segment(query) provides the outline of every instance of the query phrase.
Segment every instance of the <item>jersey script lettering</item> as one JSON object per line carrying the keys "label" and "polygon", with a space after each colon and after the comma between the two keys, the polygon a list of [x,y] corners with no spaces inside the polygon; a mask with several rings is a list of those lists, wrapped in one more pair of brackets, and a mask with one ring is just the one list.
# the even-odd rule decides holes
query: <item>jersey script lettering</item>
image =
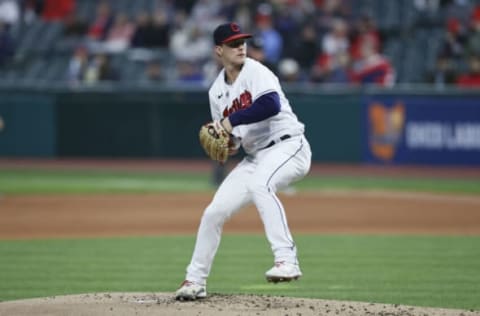
{"label": "jersey script lettering", "polygon": [[250,107],[252,104],[252,97],[251,93],[247,90],[245,90],[240,96],[240,97],[234,99],[231,106],[229,107],[231,108],[227,107],[223,110],[223,117],[226,117],[235,112]]}

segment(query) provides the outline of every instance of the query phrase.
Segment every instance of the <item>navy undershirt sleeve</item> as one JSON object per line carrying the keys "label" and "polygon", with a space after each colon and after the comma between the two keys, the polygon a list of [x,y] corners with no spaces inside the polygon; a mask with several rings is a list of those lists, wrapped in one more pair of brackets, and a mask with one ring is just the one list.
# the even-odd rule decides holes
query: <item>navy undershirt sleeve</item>
{"label": "navy undershirt sleeve", "polygon": [[233,127],[239,125],[244,124],[248,124],[258,122],[264,120],[277,114],[280,112],[280,101],[279,96],[277,92],[271,92],[266,94],[265,94],[255,100],[251,106],[245,109],[241,110],[229,115],[230,122]]}

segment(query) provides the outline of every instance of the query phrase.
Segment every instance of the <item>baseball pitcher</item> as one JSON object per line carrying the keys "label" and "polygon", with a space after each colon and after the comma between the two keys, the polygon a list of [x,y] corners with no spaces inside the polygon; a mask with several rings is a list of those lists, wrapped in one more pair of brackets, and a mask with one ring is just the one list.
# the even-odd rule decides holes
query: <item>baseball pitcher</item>
{"label": "baseball pitcher", "polygon": [[214,160],[223,163],[242,146],[246,154],[245,158],[231,171],[219,187],[211,202],[205,210],[199,226],[195,247],[191,261],[187,268],[186,278],[176,293],[176,300],[192,300],[207,297],[206,284],[214,257],[218,248],[224,223],[228,219],[243,207],[250,203],[254,203],[264,224],[265,232],[274,255],[274,266],[264,274],[268,282],[281,282],[295,280],[302,276],[297,255],[297,249],[289,229],[284,208],[275,192],[304,177],[310,169],[311,159],[311,152],[309,144],[304,135],[304,125],[299,122],[282,90],[278,79],[270,70],[260,63],[246,56],[246,39],[253,36],[242,32],[237,23],[227,23],[218,26],[213,34],[215,52],[223,67],[209,91],[209,98],[212,121],[200,128],[200,142],[208,155]]}

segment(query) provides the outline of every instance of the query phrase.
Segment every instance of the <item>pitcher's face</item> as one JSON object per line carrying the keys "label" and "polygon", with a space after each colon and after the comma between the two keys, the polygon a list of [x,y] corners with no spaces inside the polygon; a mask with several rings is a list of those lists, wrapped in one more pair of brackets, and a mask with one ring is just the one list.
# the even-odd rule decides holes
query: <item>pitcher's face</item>
{"label": "pitcher's face", "polygon": [[229,64],[240,65],[244,63],[247,55],[246,51],[247,51],[246,43],[245,39],[238,39],[223,44],[220,46],[216,46],[217,55],[219,56],[224,64]]}

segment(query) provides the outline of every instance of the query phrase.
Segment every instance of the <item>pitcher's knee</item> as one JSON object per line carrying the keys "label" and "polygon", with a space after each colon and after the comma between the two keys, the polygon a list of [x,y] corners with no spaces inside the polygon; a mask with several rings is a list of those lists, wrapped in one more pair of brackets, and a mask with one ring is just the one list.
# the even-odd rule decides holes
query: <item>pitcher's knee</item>
{"label": "pitcher's knee", "polygon": [[223,224],[226,220],[228,216],[228,213],[225,208],[220,204],[210,204],[206,209],[202,217],[202,221],[205,221],[216,225]]}
{"label": "pitcher's knee", "polygon": [[267,185],[265,181],[251,180],[247,185],[247,190],[252,194],[262,193],[269,192],[273,189]]}

